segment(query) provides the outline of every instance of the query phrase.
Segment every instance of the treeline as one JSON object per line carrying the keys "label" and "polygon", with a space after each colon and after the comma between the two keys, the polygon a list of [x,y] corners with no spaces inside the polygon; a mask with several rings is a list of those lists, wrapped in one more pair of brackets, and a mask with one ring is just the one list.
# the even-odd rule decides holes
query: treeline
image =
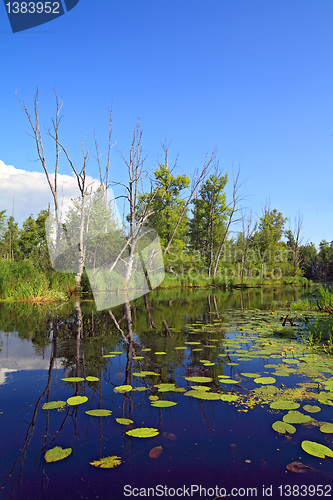
{"label": "treeline", "polygon": [[[211,280],[224,284],[229,283],[239,284],[246,283],[278,282],[286,277],[318,279],[328,280],[333,278],[333,242],[322,241],[318,251],[313,243],[302,245],[302,218],[299,213],[295,219],[293,228],[286,229],[287,220],[280,211],[266,206],[259,220],[253,220],[250,213],[242,211],[239,205],[240,198],[237,194],[237,178],[233,186],[233,199],[228,201],[225,189],[228,182],[228,175],[215,172],[205,178],[189,204],[186,197],[190,183],[187,175],[174,176],[173,171],[164,165],[159,165],[154,174],[154,189],[139,196],[135,214],[137,219],[141,219],[147,204],[153,214],[149,219],[149,226],[155,229],[159,235],[169,280],[187,276],[193,281],[203,282]],[[0,213],[0,252],[2,269],[0,281],[4,284],[4,263],[30,263],[32,272],[48,275],[49,282],[55,283],[54,274],[60,274],[52,271],[46,239],[45,222],[49,214],[48,210],[42,210],[35,218],[31,215],[24,221],[21,229],[13,216],[7,216],[3,209]],[[56,279],[57,283],[61,282],[66,289],[71,290],[73,280],[64,275]],[[83,276],[82,285],[87,291],[89,284]],[[237,234],[232,230],[236,223],[238,228]],[[20,279],[18,270],[15,278]]]}

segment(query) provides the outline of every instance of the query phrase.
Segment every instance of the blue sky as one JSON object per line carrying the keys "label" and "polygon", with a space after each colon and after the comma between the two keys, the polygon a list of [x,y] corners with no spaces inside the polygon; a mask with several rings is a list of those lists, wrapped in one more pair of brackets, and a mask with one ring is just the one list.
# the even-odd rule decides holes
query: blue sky
{"label": "blue sky", "polygon": [[[254,217],[259,217],[266,202],[292,220],[299,210],[304,216],[304,241],[332,240],[333,77],[333,1],[239,0],[80,0],[79,4],[64,16],[39,27],[12,34],[4,6],[0,6],[0,64],[1,69],[0,160],[4,165],[27,171],[42,172],[36,156],[27,121],[15,96],[15,90],[32,110],[35,81],[39,86],[41,122],[46,129],[54,112],[53,86],[64,98],[61,137],[79,166],[82,137],[86,136],[86,145],[91,152],[89,175],[98,177],[98,170],[93,158],[93,134],[95,130],[101,149],[107,145],[108,107],[113,106],[113,137],[118,145],[113,149],[111,178],[126,181],[126,170],[119,152],[127,153],[138,116],[143,130],[143,145],[148,169],[161,160],[161,141],[171,141],[171,159],[179,153],[177,172],[190,174],[203,163],[205,155],[217,147],[221,167],[230,174],[240,166],[245,199],[243,205],[252,209]],[[7,179],[6,192],[0,190],[0,208],[11,213],[15,191],[15,217],[22,220],[45,200],[31,185],[29,202],[20,206],[19,174]],[[64,162],[61,167],[62,174],[71,174]]]}

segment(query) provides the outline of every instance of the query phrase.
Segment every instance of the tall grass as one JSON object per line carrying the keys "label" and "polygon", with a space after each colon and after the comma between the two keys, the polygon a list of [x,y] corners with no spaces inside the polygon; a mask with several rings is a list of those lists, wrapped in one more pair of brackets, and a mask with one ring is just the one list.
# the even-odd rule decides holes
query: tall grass
{"label": "tall grass", "polygon": [[6,261],[0,260],[0,299],[11,300],[22,300],[39,302],[48,301],[65,300],[67,296],[69,281],[73,285],[73,277],[52,271],[46,273],[37,268],[30,261]]}

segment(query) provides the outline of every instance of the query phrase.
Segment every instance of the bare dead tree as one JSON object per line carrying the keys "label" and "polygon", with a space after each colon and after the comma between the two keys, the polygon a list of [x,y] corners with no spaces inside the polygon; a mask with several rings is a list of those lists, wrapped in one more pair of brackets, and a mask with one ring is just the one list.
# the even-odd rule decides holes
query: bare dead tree
{"label": "bare dead tree", "polygon": [[[34,109],[33,113],[30,113],[23,100],[20,99],[16,92],[16,96],[22,108],[26,115],[32,131],[32,134],[27,134],[34,139],[39,160],[42,166],[53,198],[56,223],[56,227],[59,228],[60,217],[58,197],[58,186],[57,181],[60,151],[58,143],[59,137],[59,127],[62,116],[60,115],[63,104],[62,97],[59,97],[55,89],[54,91],[56,106],[55,116],[52,120],[53,134],[55,138],[55,150],[54,171],[53,180],[52,178],[46,158],[42,133],[40,128],[39,111],[39,91],[38,86],[36,86],[34,100]],[[56,232],[56,238],[58,238],[58,232]]]}
{"label": "bare dead tree", "polygon": [[235,177],[234,176],[233,185],[232,199],[229,208],[229,217],[226,226],[225,232],[221,243],[217,253],[214,265],[213,272],[213,276],[216,276],[219,262],[223,248],[226,242],[231,226],[236,223],[240,221],[240,217],[237,217],[238,210],[238,206],[241,200],[243,199],[240,194],[239,190],[241,186],[239,178],[240,174],[239,168]]}
{"label": "bare dead tree", "polygon": [[241,270],[241,284],[243,285],[245,269],[245,264],[250,243],[251,236],[254,230],[254,226],[252,224],[252,213],[251,210],[246,218],[246,214],[242,214],[242,241],[243,247],[242,247]]}
{"label": "bare dead tree", "polygon": [[301,260],[300,247],[303,241],[302,233],[303,225],[303,215],[298,211],[294,219],[294,227],[290,230],[293,238],[293,258],[294,272],[296,273],[297,269],[301,263],[302,259]]}

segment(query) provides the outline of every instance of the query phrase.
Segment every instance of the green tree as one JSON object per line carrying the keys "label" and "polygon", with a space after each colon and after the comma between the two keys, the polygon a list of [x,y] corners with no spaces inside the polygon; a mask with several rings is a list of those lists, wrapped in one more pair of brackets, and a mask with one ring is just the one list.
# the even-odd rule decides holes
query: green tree
{"label": "green tree", "polygon": [[310,279],[314,279],[318,278],[318,253],[315,245],[311,242],[301,246],[300,248],[301,260],[302,264],[301,265],[302,270],[306,278]]}
{"label": "green tree", "polygon": [[6,222],[3,234],[3,253],[4,257],[8,260],[13,260],[18,258],[19,252],[19,239],[20,231],[18,225],[15,221],[14,216],[9,216]]}
{"label": "green tree", "polygon": [[279,259],[278,253],[284,250],[284,246],[281,239],[284,234],[284,225],[288,219],[283,217],[282,213],[277,211],[276,209],[270,210],[269,208],[265,208],[262,216],[259,222],[258,229],[254,236],[254,243],[258,250],[261,262],[271,262]]}
{"label": "green tree", "polygon": [[47,246],[45,228],[45,222],[49,214],[47,210],[43,210],[38,213],[36,220],[31,214],[23,223],[19,238],[19,251],[20,258],[31,260],[37,266],[45,270],[50,268],[50,264]]}
{"label": "green tree", "polygon": [[198,197],[193,200],[193,217],[190,222],[189,227],[190,247],[194,250],[199,250],[208,267],[208,273],[210,277],[214,259],[214,254],[218,249],[222,241],[225,231],[225,227],[228,216],[229,210],[226,203],[226,195],[224,191],[225,186],[228,180],[227,174],[223,175],[214,173],[204,183],[199,191]]}
{"label": "green tree", "polygon": [[[155,177],[155,186],[149,194],[140,194],[139,199],[137,217],[144,216],[146,206],[149,206],[149,210],[154,213],[149,217],[149,225],[157,231],[159,236],[162,248],[165,249],[169,242],[173,234],[174,229],[183,211],[186,202],[181,197],[181,193],[189,186],[190,181],[187,175],[173,176],[171,170],[162,163],[154,173]],[[186,248],[188,229],[188,215],[186,210],[180,222],[176,234],[173,239],[172,244],[177,250],[182,250]]]}

